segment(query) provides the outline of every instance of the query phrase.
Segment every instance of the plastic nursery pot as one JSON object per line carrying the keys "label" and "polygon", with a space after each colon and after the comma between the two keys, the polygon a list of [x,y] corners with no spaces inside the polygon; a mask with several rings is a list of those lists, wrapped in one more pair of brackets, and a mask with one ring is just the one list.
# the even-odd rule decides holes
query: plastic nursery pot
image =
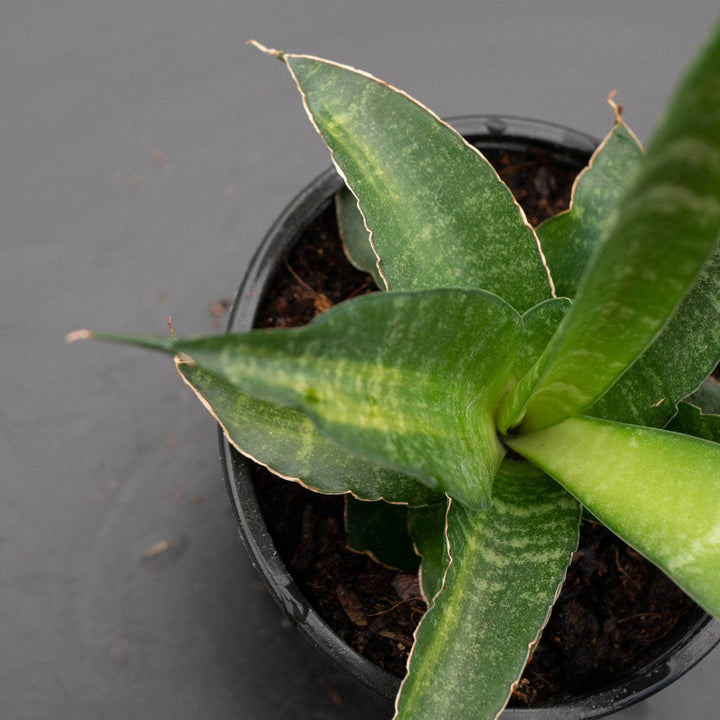
{"label": "plastic nursery pot", "polygon": [[[253,482],[257,466],[235,450],[220,433],[221,457],[229,495],[244,543],[252,561],[275,599],[310,642],[335,663],[379,694],[392,699],[397,693],[401,679],[381,668],[352,648],[333,631],[305,596],[281,558],[263,515]],[[689,611],[667,639],[658,643],[656,654],[635,670],[591,694],[566,696],[554,703],[527,708],[510,707],[501,714],[504,720],[582,720],[609,715],[641,700],[668,685],[692,667],[720,641],[720,624],[698,608]],[[329,169],[308,185],[292,202],[274,224],[259,248],[240,287],[229,321],[228,331],[244,331],[253,327],[262,299],[290,250],[302,239],[305,228],[331,207],[334,194],[344,185],[334,169]],[[495,150],[524,151],[528,148],[540,148],[556,163],[577,172],[584,167],[597,142],[594,138],[561,126],[518,118],[494,116],[472,116],[452,119],[451,124],[469,140],[484,152]]]}

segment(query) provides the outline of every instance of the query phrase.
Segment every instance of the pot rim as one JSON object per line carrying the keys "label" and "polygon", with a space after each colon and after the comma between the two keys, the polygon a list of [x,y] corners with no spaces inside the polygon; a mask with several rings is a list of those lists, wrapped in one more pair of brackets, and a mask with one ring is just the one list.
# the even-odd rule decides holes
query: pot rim
{"label": "pot rim", "polygon": [[[272,596],[308,640],[335,664],[382,696],[394,699],[402,681],[360,654],[339,638],[307,600],[279,556],[264,521],[250,477],[250,461],[232,447],[219,428],[221,461],[227,489],[243,542],[253,565],[263,578]],[[561,703],[533,708],[507,708],[501,715],[502,720],[588,720],[605,716],[643,700],[671,683],[693,667],[720,641],[720,622],[703,613],[671,646],[637,672],[598,692]],[[274,223],[257,249],[240,286],[230,313],[227,332],[251,329],[264,290],[285,253],[299,237],[303,227],[328,207],[334,194],[345,185],[332,166],[315,178],[292,200]],[[600,142],[594,137],[561,125],[521,117],[498,115],[466,115],[448,119],[450,124],[465,137],[482,140],[484,147],[521,147],[529,143],[548,147],[552,153],[571,162],[590,156]]]}

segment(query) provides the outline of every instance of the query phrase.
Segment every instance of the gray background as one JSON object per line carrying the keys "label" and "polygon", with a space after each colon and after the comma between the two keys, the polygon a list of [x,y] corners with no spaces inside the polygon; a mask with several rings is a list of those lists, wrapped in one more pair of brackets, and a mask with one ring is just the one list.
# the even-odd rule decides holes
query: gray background
{"label": "gray background", "polygon": [[[718,2],[457,1],[235,0],[3,0],[0,4],[0,555],[0,716],[9,720],[45,718],[240,718],[244,720],[390,717],[387,702],[371,699],[371,710],[361,708],[369,693],[324,664],[287,624],[260,585],[241,548],[220,477],[214,425],[180,382],[167,359],[90,343],[66,347],[62,336],[77,327],[164,334],[169,313],[183,335],[218,331],[224,321],[211,307],[233,295],[254,249],[278,212],[309,179],[328,165],[328,157],[306,119],[289,77],[280,64],[243,44],[250,37],[275,47],[321,55],[366,69],[405,89],[444,116],[486,111],[531,116],[603,135],[613,120],[604,98],[616,87],[630,126],[645,140],[676,79],[718,14]],[[720,657],[716,651],[691,674],[658,696],[622,714],[622,720],[716,719]],[[164,540],[168,551],[149,560],[142,553]]]}

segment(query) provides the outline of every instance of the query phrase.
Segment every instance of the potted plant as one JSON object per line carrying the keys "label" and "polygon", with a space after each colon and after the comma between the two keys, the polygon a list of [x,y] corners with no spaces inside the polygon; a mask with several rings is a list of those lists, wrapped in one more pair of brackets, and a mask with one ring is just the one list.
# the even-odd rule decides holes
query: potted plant
{"label": "potted plant", "polygon": [[388,292],[363,295],[331,308],[305,327],[194,339],[121,337],[81,331],[73,335],[126,342],[174,354],[179,372],[215,416],[234,445],[263,464],[318,491],[408,506],[412,538],[421,555],[421,585],[429,606],[419,626],[396,706],[396,718],[494,718],[502,711],[543,629],[577,544],[582,508],[652,561],[713,616],[720,613],[720,416],[699,409],[714,390],[705,380],[720,359],[720,272],[720,27],[681,83],[644,155],[619,116],[575,193],[572,209],[533,230],[511,194],[481,154],[419,103],[367,74],[310,56],[269,52],[284,61],[300,89],[307,110],[358,204],[341,208],[347,250],[360,266],[370,266]]}
{"label": "potted plant", "polygon": [[[316,649],[381,695],[395,697],[404,671],[406,650],[411,644],[414,623],[423,606],[414,587],[406,584],[414,568],[406,558],[400,571],[387,570],[399,560],[375,544],[370,549],[384,567],[345,550],[342,498],[323,496],[272,475],[234,449],[222,435],[221,456],[231,500],[247,550],[274,598]],[[720,636],[720,627],[679,593],[659,571],[589,522],[584,522],[577,556],[542,637],[503,717],[522,720],[532,708],[532,720],[600,717],[649,696],[689,669],[711,649]],[[256,254],[234,302],[228,329],[234,333],[256,327],[281,327],[305,323],[324,307],[368,289],[368,278],[347,264],[339,244],[333,197],[344,184],[331,169],[309,184],[277,219]],[[566,207],[569,186],[598,144],[595,139],[564,127],[523,119],[492,116],[453,118],[450,124],[495,163],[534,224]],[[352,547],[368,549],[363,535],[350,537]],[[351,511],[375,504],[352,502],[343,495]],[[407,524],[401,511],[389,522]],[[593,162],[593,173],[601,172],[602,164]],[[589,178],[587,171],[576,195]],[[371,516],[368,529],[377,526]],[[390,533],[396,542],[400,533]]]}

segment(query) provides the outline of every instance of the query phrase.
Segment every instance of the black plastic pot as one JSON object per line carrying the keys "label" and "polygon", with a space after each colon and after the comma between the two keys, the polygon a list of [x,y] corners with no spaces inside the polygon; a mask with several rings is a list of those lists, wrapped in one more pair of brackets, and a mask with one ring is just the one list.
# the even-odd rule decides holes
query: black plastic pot
{"label": "black plastic pot", "polygon": [[[231,447],[221,434],[222,461],[229,494],[244,543],[253,562],[275,599],[307,638],[330,659],[381,695],[393,698],[401,681],[377,666],[350,647],[334,633],[304,596],[278,555],[262,515],[252,482],[252,463]],[[564,703],[529,709],[509,708],[501,715],[504,720],[583,720],[611,714],[645,698],[673,682],[705,656],[720,640],[720,623],[698,609],[660,653],[639,671],[592,695],[573,698]],[[305,226],[326,209],[343,183],[333,168],[311,182],[293,201],[274,224],[256,253],[238,293],[229,322],[228,330],[243,331],[251,328],[263,294],[288,251],[301,236]],[[520,150],[529,146],[540,146],[550,153],[553,160],[580,170],[598,143],[594,138],[561,126],[518,118],[494,116],[472,116],[452,119],[453,126],[482,150],[493,148]]]}

